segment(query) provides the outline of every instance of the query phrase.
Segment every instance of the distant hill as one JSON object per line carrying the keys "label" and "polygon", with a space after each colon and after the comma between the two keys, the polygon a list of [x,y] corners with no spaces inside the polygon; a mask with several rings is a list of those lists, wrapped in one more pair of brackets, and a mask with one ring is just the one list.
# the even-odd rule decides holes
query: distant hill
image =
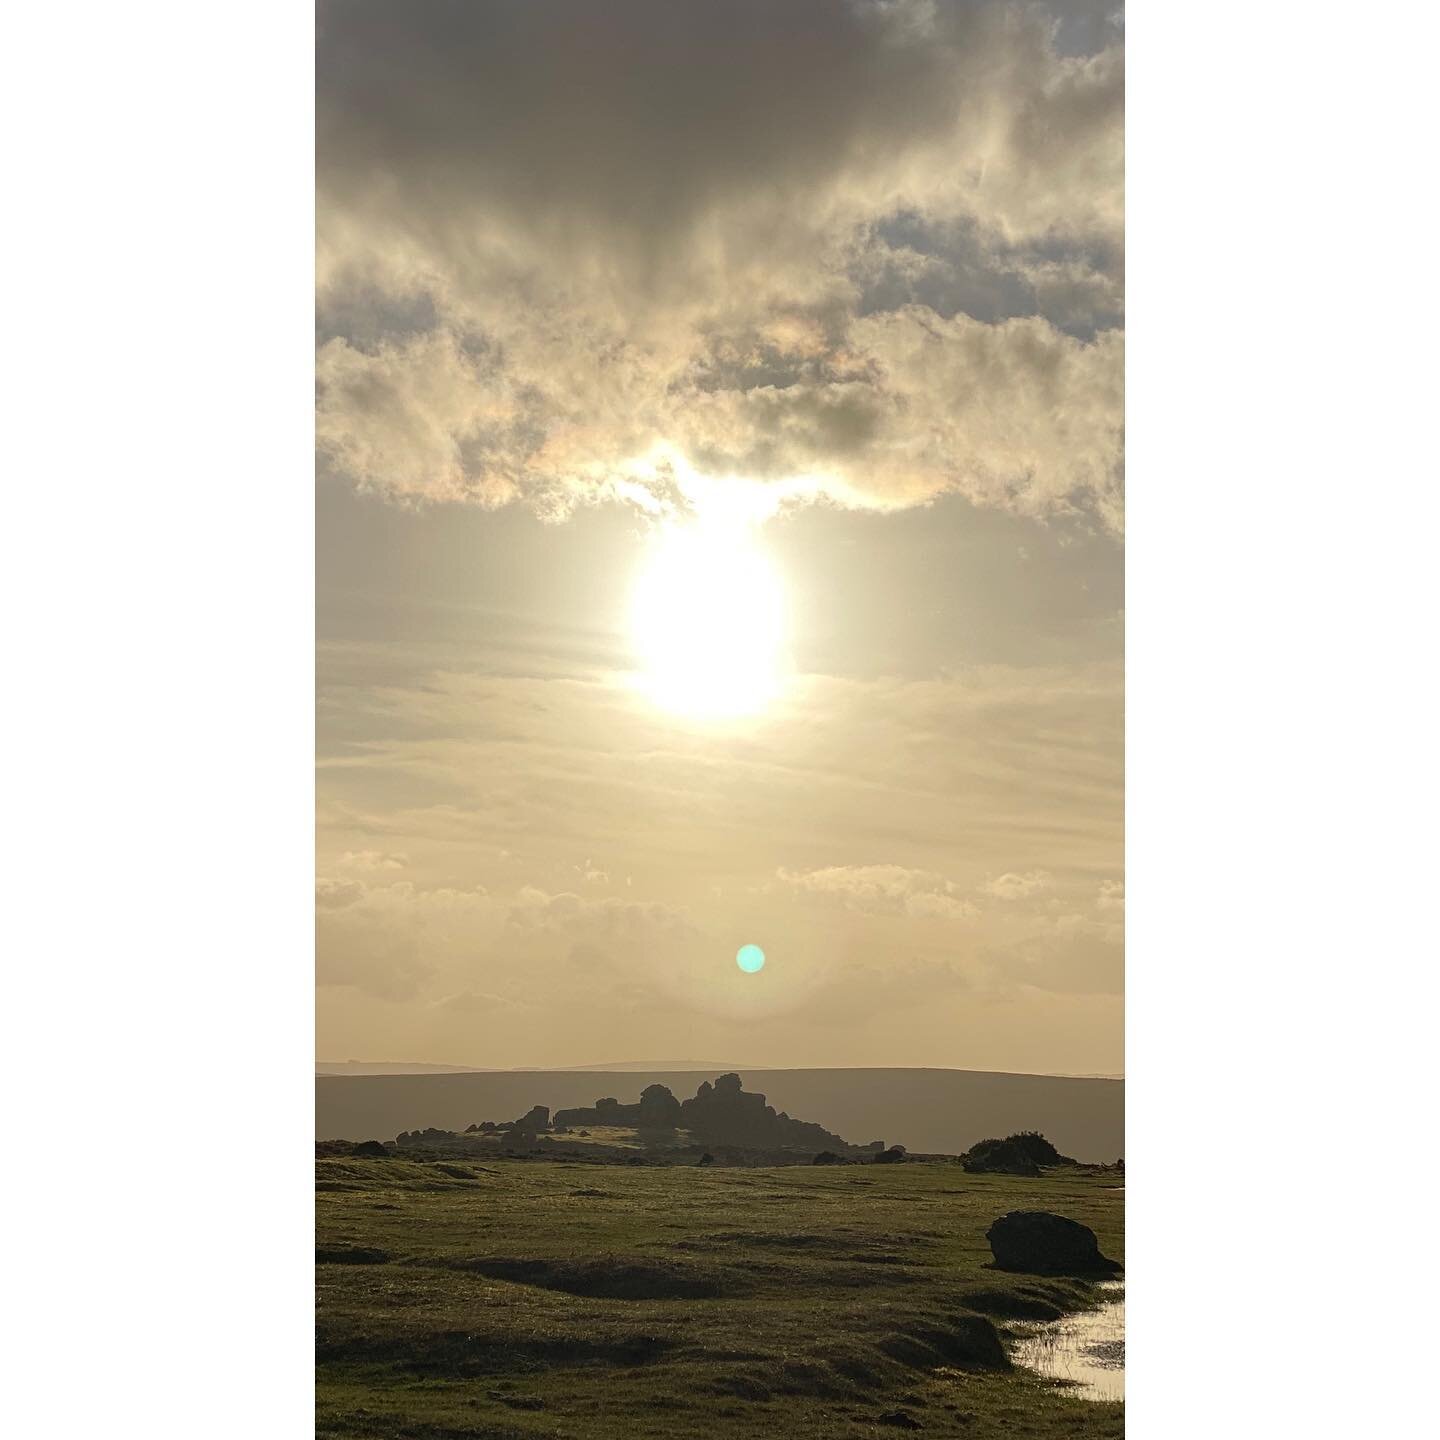
{"label": "distant hill", "polygon": [[460,1129],[483,1120],[511,1120],[540,1103],[554,1110],[591,1105],[605,1095],[632,1104],[648,1084],[666,1084],[680,1100],[693,1096],[701,1080],[736,1068],[748,1091],[764,1092],[773,1107],[815,1122],[858,1145],[879,1139],[920,1152],[962,1153],[982,1139],[1038,1129],[1062,1152],[1087,1162],[1112,1161],[1124,1154],[1124,1080],[937,1069],[885,1068],[762,1070],[720,1066],[715,1072],[602,1070],[500,1071],[457,1073],[321,1075],[316,1080],[316,1139],[391,1139],[402,1131],[430,1127]]}
{"label": "distant hill", "polygon": [[[705,1072],[711,1075],[743,1071],[750,1067],[729,1062],[672,1060],[668,1061],[630,1061],[550,1068],[560,1073],[580,1072],[593,1073],[679,1073],[697,1071]],[[529,1067],[515,1067],[521,1069]]]}
{"label": "distant hill", "polygon": [[432,1074],[494,1073],[484,1068],[420,1062],[386,1061],[364,1061],[348,1060],[343,1062],[316,1061],[315,1070],[317,1075],[357,1076]]}
{"label": "distant hill", "polygon": [[[479,1067],[425,1062],[348,1060],[344,1061],[316,1061],[315,1075],[382,1075],[503,1073],[499,1067]],[[567,1067],[504,1067],[516,1073],[543,1073],[547,1071],[598,1073],[706,1072],[723,1073],[753,1068],[728,1062],[671,1060],[667,1061],[632,1061],[601,1063]]]}

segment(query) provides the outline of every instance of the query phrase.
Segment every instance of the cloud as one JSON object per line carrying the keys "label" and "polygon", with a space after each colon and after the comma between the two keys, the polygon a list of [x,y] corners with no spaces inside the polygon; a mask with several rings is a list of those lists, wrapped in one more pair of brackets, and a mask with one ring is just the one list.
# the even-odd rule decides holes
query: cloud
{"label": "cloud", "polygon": [[[335,849],[359,849],[372,834],[420,855],[441,845],[458,853],[565,854],[564,870],[546,879],[545,894],[579,888],[571,865],[602,853],[608,872],[633,876],[640,893],[691,902],[698,863],[707,867],[703,887],[724,876],[773,879],[781,866],[800,875],[823,869],[812,852],[817,833],[832,836],[844,855],[884,856],[900,834],[912,850],[955,857],[948,877],[972,897],[994,855],[1042,855],[1057,872],[1073,863],[1111,873],[1122,832],[1121,667],[1103,664],[1085,667],[969,667],[957,677],[916,680],[806,677],[768,723],[763,747],[737,737],[709,737],[701,747],[621,687],[493,673],[387,673],[355,694],[365,727],[344,759],[320,765],[322,816],[333,828]],[[472,872],[498,892],[540,877]],[[616,765],[616,755],[644,755],[644,765]],[[357,813],[338,803],[347,796],[365,800]],[[644,816],[644,824],[617,825],[616,816]]]}
{"label": "cloud", "polygon": [[586,501],[621,494],[651,509],[677,503],[677,475],[765,481],[775,503],[826,496],[843,504],[892,510],[951,492],[1034,516],[1078,511],[1115,530],[1121,514],[1122,47],[1118,29],[1097,21],[1077,51],[1055,13],[1033,4],[897,0],[728,0],[724,6],[633,0],[586,8],[545,0],[465,5],[351,0],[321,5],[317,102],[320,314],[318,441],[327,466],[356,485],[401,501],[526,502],[555,517]]}
{"label": "cloud", "polygon": [[536,887],[522,887],[507,914],[507,927],[522,931],[547,930],[601,943],[628,943],[657,938],[682,939],[694,931],[683,912],[661,903],[633,901],[610,897],[591,899],[569,892],[552,894]]}
{"label": "cloud", "polygon": [[1125,910],[1125,886],[1123,881],[1106,881],[1101,884],[1095,903],[1097,910]]}
{"label": "cloud", "polygon": [[318,878],[316,882],[316,899],[317,909],[340,909],[353,904],[362,899],[366,893],[364,886],[355,881]]}
{"label": "cloud", "polygon": [[354,871],[365,872],[396,870],[405,868],[408,863],[408,857],[404,854],[390,853],[367,849],[362,851],[345,851],[336,863],[338,868]]}
{"label": "cloud", "polygon": [[[320,770],[322,853],[408,853],[406,870],[339,871],[321,920],[321,980],[380,1000],[377,1032],[411,1014],[470,1036],[486,1002],[440,1009],[430,1002],[474,992],[526,1005],[525,1023],[473,1063],[530,1063],[535,1044],[584,1050],[585,1026],[637,1047],[659,1025],[776,1026],[775,1039],[818,1063],[850,1024],[862,1029],[891,1011],[919,1015],[941,1006],[966,1035],[979,1005],[1006,1007],[995,1034],[1018,1035],[1051,994],[1113,996],[1120,967],[1119,932],[1053,923],[1071,913],[1112,920],[1093,905],[1100,878],[1113,875],[1123,835],[1121,665],[973,667],[923,679],[804,676],[757,735],[686,734],[621,686],[509,672],[476,649],[474,673],[435,669],[409,646],[396,646],[386,667],[345,678],[354,721]],[[1043,865],[1054,880],[1030,899],[1005,902],[980,888],[1002,876],[995,859],[1009,857],[1022,883]],[[736,947],[753,939],[770,959],[759,984],[735,967]],[[603,867],[615,884],[586,883],[581,872]],[[489,890],[452,888],[459,873]],[[383,944],[402,970],[386,976]]]}
{"label": "cloud", "polygon": [[1121,924],[1100,922],[1074,913],[1039,919],[1028,932],[1010,945],[990,948],[985,955],[996,985],[1023,986],[1064,994],[1123,994],[1124,935]]}
{"label": "cloud", "polygon": [[533,1007],[585,997],[596,1004],[619,1006],[640,1003],[656,989],[652,975],[687,959],[697,947],[697,930],[682,910],[653,902],[588,897],[525,885],[504,899],[481,887],[420,886],[406,879],[382,883],[324,878],[317,881],[317,978],[320,986],[349,988],[392,1003],[424,999],[429,1006],[459,1013],[506,1005]]}
{"label": "cloud", "polygon": [[437,1009],[452,1013],[466,1015],[491,1015],[498,1011],[514,1012],[529,1008],[524,1002],[512,997],[490,992],[467,990],[444,996],[431,1003]]}
{"label": "cloud", "polygon": [[1036,870],[1022,874],[1008,872],[988,881],[982,888],[986,893],[1004,900],[1012,900],[1028,898],[1049,886],[1051,879],[1049,873],[1043,870]]}
{"label": "cloud", "polygon": [[830,867],[804,872],[792,872],[782,867],[777,873],[781,880],[800,893],[837,900],[849,909],[866,914],[902,914],[912,917],[951,920],[973,918],[979,910],[957,894],[958,887],[939,874],[892,865]]}
{"label": "cloud", "polygon": [[471,950],[477,927],[489,909],[483,890],[420,889],[405,881],[373,887],[354,880],[321,879],[317,881],[316,976],[321,986],[350,987],[380,999],[403,1002],[419,995],[445,961]]}

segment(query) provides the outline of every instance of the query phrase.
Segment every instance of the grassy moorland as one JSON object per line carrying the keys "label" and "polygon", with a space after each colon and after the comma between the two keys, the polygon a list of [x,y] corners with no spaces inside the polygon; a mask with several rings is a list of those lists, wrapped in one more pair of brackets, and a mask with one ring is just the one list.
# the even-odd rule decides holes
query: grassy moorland
{"label": "grassy moorland", "polygon": [[1034,1322],[1093,1304],[1095,1290],[1085,1281],[1005,1274],[992,1269],[985,1231],[995,1216],[1016,1208],[1053,1210],[1092,1227],[1105,1254],[1123,1260],[1123,1196],[1115,1173],[1062,1167],[1035,1179],[967,1174],[953,1161],[764,1168],[598,1165],[572,1159],[333,1158],[318,1160],[318,1435],[433,1440],[516,1437],[819,1437],[884,1436],[903,1428],[964,1437],[1121,1437],[1123,1406],[1084,1400],[1003,1361],[989,1326],[1006,1339]]}

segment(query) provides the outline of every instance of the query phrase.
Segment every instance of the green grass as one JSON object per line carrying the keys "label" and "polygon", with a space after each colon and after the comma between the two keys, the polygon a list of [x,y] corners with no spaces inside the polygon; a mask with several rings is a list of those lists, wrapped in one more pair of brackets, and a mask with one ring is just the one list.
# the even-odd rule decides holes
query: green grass
{"label": "green grass", "polygon": [[1022,1370],[997,1370],[985,1355],[983,1314],[1005,1335],[1039,1319],[1093,1304],[1095,1292],[1085,1281],[1007,1275],[992,1269],[984,1233],[993,1218],[1012,1208],[1047,1208],[1089,1224],[1107,1255],[1123,1260],[1123,1196],[1113,1175],[1065,1168],[1036,1179],[966,1174],[954,1163],[753,1169],[614,1166],[487,1157],[482,1163],[335,1159],[318,1161],[318,1245],[331,1253],[382,1251],[389,1260],[318,1265],[318,1434],[446,1440],[456,1437],[817,1437],[886,1436],[900,1432],[880,1416],[902,1409],[931,1436],[1121,1436],[1124,1407],[1083,1400]]}

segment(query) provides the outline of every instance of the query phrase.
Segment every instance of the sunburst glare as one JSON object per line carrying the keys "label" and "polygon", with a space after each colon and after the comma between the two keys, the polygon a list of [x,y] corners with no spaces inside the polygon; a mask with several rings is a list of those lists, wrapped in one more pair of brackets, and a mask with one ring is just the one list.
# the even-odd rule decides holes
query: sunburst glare
{"label": "sunburst glare", "polygon": [[632,594],[631,627],[642,689],[653,702],[671,713],[695,718],[716,719],[760,714],[778,695],[784,679],[785,591],[776,569],[749,526],[710,519],[658,531],[638,577]]}

